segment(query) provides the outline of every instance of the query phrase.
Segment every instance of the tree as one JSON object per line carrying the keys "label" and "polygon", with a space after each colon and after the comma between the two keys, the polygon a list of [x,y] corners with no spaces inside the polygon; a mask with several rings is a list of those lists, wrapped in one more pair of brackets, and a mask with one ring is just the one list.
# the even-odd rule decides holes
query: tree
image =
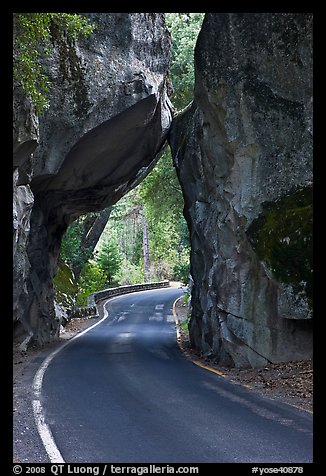
{"label": "tree", "polygon": [[[184,204],[182,191],[174,168],[170,149],[167,148],[158,163],[137,189],[144,206],[148,227],[149,244],[151,252],[152,273],[159,277],[174,277],[187,283],[189,271],[189,264],[190,246],[188,229],[183,214],[183,208]],[[198,34],[204,17],[204,13],[166,13],[166,22],[172,37],[172,59],[170,69],[170,78],[173,84],[174,91],[171,98],[176,109],[182,109],[188,105],[193,98],[194,82],[194,49]]]}
{"label": "tree", "polygon": [[83,234],[83,222],[85,218],[82,216],[69,225],[63,237],[61,242],[60,255],[61,259],[72,269],[79,265],[80,260],[84,262],[84,257],[80,255],[80,250],[81,238]]}
{"label": "tree", "polygon": [[145,205],[147,212],[150,207],[152,217],[158,220],[163,216],[168,215],[174,219],[178,220],[182,215],[183,206],[184,204],[182,191],[173,164],[170,149],[166,149],[158,163],[151,172],[138,187],[139,192],[139,196]]}
{"label": "tree", "polygon": [[71,224],[69,226],[62,240],[60,253],[61,257],[71,268],[77,281],[83,267],[93,255],[93,253],[100,237],[108,221],[111,211],[111,206],[99,212],[91,212],[80,217]]}
{"label": "tree", "polygon": [[118,272],[120,268],[122,261],[122,257],[117,244],[113,241],[107,241],[102,247],[96,258],[96,262],[102,270],[106,278],[106,285],[112,285],[114,281],[114,277]]}
{"label": "tree", "polygon": [[151,281],[150,280],[150,258],[149,237],[149,229],[145,214],[144,216],[143,214],[142,220],[142,224],[143,244],[143,252],[144,272],[144,276],[145,282]]}
{"label": "tree", "polygon": [[105,288],[106,284],[106,277],[104,272],[101,267],[94,262],[89,260],[84,266],[81,273],[78,283],[78,291],[76,301],[77,306],[87,306],[88,296],[93,293],[101,290]]}
{"label": "tree", "polygon": [[[137,189],[132,190],[117,203],[113,207],[109,222],[102,235],[101,242],[104,243],[107,241],[113,240],[118,243],[121,254],[128,260],[134,264],[138,265],[142,258],[142,228],[143,204]],[[98,250],[101,246],[101,243],[99,243]]]}
{"label": "tree", "polygon": [[97,213],[90,213],[86,215],[86,219],[83,223],[83,234],[80,241],[79,252],[79,257],[78,261],[74,265],[74,273],[77,280],[85,263],[92,257],[94,250],[103,231],[108,221],[112,209],[113,208],[109,207]]}
{"label": "tree", "polygon": [[36,114],[41,115],[48,105],[48,94],[50,86],[50,82],[45,70],[44,59],[50,55],[56,43],[64,38],[71,43],[76,41],[78,37],[90,35],[93,31],[95,26],[91,24],[86,17],[78,14],[58,13],[13,13],[13,74],[14,80],[20,84],[26,94],[34,104]]}
{"label": "tree", "polygon": [[149,244],[151,251],[151,274],[159,279],[180,279],[180,270],[183,270],[182,276],[188,275],[190,248],[189,235],[187,225],[183,216],[183,208],[184,204],[182,191],[173,166],[170,152],[167,150],[153,170],[138,187],[140,197],[144,204],[144,208],[148,225]]}
{"label": "tree", "polygon": [[177,109],[183,109],[193,99],[194,79],[194,50],[198,34],[200,30],[205,13],[166,13],[166,23],[172,37],[172,59],[170,69],[170,75],[174,91],[172,95],[172,102]]}

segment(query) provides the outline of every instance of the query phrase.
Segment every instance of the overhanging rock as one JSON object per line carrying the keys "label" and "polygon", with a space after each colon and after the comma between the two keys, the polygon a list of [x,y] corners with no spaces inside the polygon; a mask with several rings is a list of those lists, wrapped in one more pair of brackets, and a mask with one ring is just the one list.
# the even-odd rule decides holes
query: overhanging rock
{"label": "overhanging rock", "polygon": [[52,83],[50,108],[40,120],[39,129],[39,144],[34,153],[19,171],[21,176],[25,170],[30,170],[30,186],[34,196],[34,204],[30,220],[29,242],[27,251],[30,268],[24,279],[25,290],[23,309],[18,304],[19,320],[25,331],[41,344],[57,337],[60,325],[54,311],[52,279],[56,271],[61,238],[69,223],[82,214],[91,211],[100,210],[113,204],[142,180],[156,163],[164,146],[172,118],[171,105],[166,92],[166,81],[170,55],[170,36],[165,26],[163,14],[151,13],[102,13],[86,15],[96,26],[95,32],[86,40],[82,40],[75,45],[63,40],[57,40],[55,50],[47,65],[47,70]]}

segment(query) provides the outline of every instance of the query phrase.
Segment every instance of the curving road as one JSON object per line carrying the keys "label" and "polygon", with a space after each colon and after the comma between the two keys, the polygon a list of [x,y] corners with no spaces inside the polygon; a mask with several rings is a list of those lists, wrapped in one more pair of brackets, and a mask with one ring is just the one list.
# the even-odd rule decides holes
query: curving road
{"label": "curving road", "polygon": [[83,462],[154,463],[228,462],[301,463],[312,461],[312,416],[302,410],[258,396],[254,392],[228,382],[224,378],[197,366],[183,356],[176,343],[175,324],[172,312],[172,302],[183,293],[180,289],[169,288],[158,290],[145,291],[117,297],[106,303],[108,318],[82,336],[72,341],[51,361],[44,375],[41,393],[45,419],[50,428],[56,445],[67,463]]}

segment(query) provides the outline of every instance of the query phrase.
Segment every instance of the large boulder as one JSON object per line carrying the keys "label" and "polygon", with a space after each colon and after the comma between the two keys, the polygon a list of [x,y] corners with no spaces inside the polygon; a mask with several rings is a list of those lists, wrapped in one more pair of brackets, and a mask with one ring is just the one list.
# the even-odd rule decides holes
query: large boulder
{"label": "large boulder", "polygon": [[269,362],[307,358],[312,356],[312,271],[311,254],[312,186],[312,15],[303,13],[207,13],[197,43],[195,53],[195,99],[189,108],[173,120],[169,141],[173,152],[174,160],[185,198],[185,214],[191,234],[191,272],[194,283],[192,292],[191,341],[195,348],[225,364],[258,367]]}
{"label": "large boulder", "polygon": [[34,199],[29,183],[31,179],[31,168],[25,166],[30,159],[32,153],[37,146],[39,139],[38,117],[33,113],[33,107],[29,100],[24,97],[20,88],[15,84],[14,97],[14,117],[13,140],[13,253],[13,315],[15,332],[21,321],[26,302],[28,298],[28,294],[26,283],[30,270],[30,264],[27,252],[30,230],[30,220]]}
{"label": "large boulder", "polygon": [[[55,48],[46,65],[48,74],[51,81],[50,106],[39,122],[38,146],[27,161],[15,163],[18,177],[28,177],[28,183],[34,202],[30,218],[30,231],[26,249],[29,264],[20,280],[25,288],[23,305],[17,305],[16,318],[31,338],[42,344],[58,337],[60,323],[54,309],[52,280],[57,268],[61,238],[68,225],[81,214],[105,208],[113,204],[142,180],[155,164],[164,146],[172,118],[171,105],[166,92],[166,83],[170,54],[170,36],[165,26],[164,15],[159,13],[98,13],[85,15],[97,26],[89,38],[73,43],[53,33]],[[30,116],[18,112],[15,124],[31,124]],[[26,147],[27,154],[32,151]]]}

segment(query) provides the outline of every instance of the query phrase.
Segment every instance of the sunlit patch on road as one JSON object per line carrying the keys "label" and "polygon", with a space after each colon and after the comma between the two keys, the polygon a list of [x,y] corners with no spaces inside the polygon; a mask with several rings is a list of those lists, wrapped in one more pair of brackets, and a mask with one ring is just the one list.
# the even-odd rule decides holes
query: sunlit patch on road
{"label": "sunlit patch on road", "polygon": [[161,322],[163,320],[163,316],[162,313],[155,313],[154,315],[149,317],[149,320],[152,321],[156,321]]}

